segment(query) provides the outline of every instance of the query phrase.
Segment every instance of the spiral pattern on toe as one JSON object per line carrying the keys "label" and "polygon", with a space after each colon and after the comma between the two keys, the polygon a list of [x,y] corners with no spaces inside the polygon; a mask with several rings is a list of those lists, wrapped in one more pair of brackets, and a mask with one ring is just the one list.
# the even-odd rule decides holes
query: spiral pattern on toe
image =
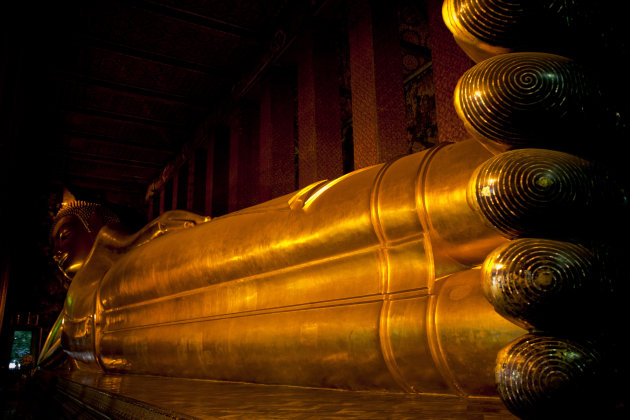
{"label": "spiral pattern on toe", "polygon": [[570,227],[568,219],[582,213],[584,208],[591,204],[591,191],[596,190],[593,186],[594,181],[588,162],[569,154],[549,150],[533,149],[521,149],[497,155],[484,163],[473,174],[469,184],[468,199],[471,207],[479,213],[493,226],[508,237],[532,235],[545,237],[551,233],[556,233]]}
{"label": "spiral pattern on toe", "polygon": [[455,91],[455,107],[467,130],[471,135],[482,141],[506,145],[510,148],[543,145],[548,146],[574,140],[578,134],[578,128],[585,126],[584,117],[590,107],[589,101],[595,101],[598,94],[588,83],[582,67],[569,59],[558,55],[539,53],[511,53],[488,59],[468,70],[460,79]]}
{"label": "spiral pattern on toe", "polygon": [[522,418],[536,417],[544,414],[545,416],[565,412],[572,407],[579,409],[597,401],[595,396],[598,384],[603,376],[603,364],[602,357],[595,349],[588,345],[565,339],[530,334],[519,338],[510,344],[499,353],[495,370],[495,377],[498,393],[510,411]]}
{"label": "spiral pattern on toe", "polygon": [[548,330],[557,327],[562,328],[577,320],[579,311],[584,310],[583,305],[597,288],[598,280],[597,265],[594,254],[582,246],[554,240],[528,238],[512,241],[498,248],[488,255],[483,265],[482,274],[483,287],[486,296],[497,312],[521,326],[527,329],[535,328]]}
{"label": "spiral pattern on toe", "polygon": [[510,46],[518,41],[520,33],[516,33],[515,28],[519,27],[522,20],[533,13],[531,9],[531,1],[527,2],[520,0],[446,0],[443,7],[443,18],[452,33],[456,36],[468,38],[472,37],[493,45]]}
{"label": "spiral pattern on toe", "polygon": [[442,12],[444,22],[456,39],[475,45],[490,52],[492,46],[520,50],[546,50],[551,46],[553,51],[575,42],[572,36],[579,35],[592,19],[594,7],[587,2],[572,0],[444,0]]}

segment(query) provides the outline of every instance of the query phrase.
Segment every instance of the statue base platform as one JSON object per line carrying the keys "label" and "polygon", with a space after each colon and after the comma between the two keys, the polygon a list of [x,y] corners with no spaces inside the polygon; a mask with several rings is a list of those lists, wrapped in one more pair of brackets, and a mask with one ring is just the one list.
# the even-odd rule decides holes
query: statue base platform
{"label": "statue base platform", "polygon": [[460,398],[449,396],[355,391],[254,384],[135,375],[115,375],[80,371],[68,372],[44,372],[38,374],[47,384],[49,397],[53,398],[54,411],[62,413],[64,418],[167,419],[244,418],[287,419],[352,418],[371,419],[394,418],[466,419],[494,420],[503,419],[516,419],[498,398]]}

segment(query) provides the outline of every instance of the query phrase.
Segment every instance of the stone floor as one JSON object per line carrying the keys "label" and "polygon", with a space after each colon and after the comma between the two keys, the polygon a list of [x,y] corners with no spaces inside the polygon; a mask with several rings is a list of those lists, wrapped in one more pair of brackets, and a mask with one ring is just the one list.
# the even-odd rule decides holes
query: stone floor
{"label": "stone floor", "polygon": [[[102,418],[263,419],[461,419],[486,420],[515,419],[498,399],[478,399],[468,400],[454,397],[435,395],[415,395],[373,392],[362,392],[251,384],[165,378],[150,376],[124,375],[108,375],[80,372],[49,377],[44,381],[58,390],[56,397],[57,407],[39,396],[36,401],[23,401],[15,407],[8,419],[55,418],[89,419]],[[103,411],[109,412],[106,418],[98,414]],[[59,410],[59,404],[64,405],[63,415]]]}
{"label": "stone floor", "polygon": [[[104,374],[81,371],[52,373],[43,371],[31,378],[14,375],[10,377],[3,375],[0,385],[0,418],[5,420],[62,419],[74,420],[113,419],[434,419],[462,419],[483,420],[516,419],[498,399],[467,399],[438,395],[416,395],[376,392],[363,392],[182,379],[149,376]],[[582,418],[609,419],[630,419],[624,405],[605,411],[597,409],[595,414]],[[557,416],[554,418],[578,418],[574,416]]]}

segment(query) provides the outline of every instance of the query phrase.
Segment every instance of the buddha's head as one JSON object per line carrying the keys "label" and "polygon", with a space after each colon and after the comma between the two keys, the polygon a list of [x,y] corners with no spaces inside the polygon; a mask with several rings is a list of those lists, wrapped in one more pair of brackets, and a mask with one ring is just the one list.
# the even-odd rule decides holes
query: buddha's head
{"label": "buddha's head", "polygon": [[118,222],[117,216],[111,211],[99,204],[80,201],[73,201],[63,205],[53,220],[53,224],[51,232],[51,239],[53,247],[53,258],[65,276],[71,280],[87,260],[99,230],[105,225]]}

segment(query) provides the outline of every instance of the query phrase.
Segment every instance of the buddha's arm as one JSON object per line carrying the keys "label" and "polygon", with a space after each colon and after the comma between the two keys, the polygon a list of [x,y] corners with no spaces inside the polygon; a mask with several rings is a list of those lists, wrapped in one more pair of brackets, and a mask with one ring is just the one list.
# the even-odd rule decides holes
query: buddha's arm
{"label": "buddha's arm", "polygon": [[115,254],[120,254],[128,252],[132,249],[143,245],[163,235],[198,225],[209,221],[210,217],[202,216],[188,211],[180,210],[172,210],[164,213],[149,223],[137,232],[130,234],[123,233],[111,226],[104,226],[99,233],[95,243],[96,247],[106,249]]}

